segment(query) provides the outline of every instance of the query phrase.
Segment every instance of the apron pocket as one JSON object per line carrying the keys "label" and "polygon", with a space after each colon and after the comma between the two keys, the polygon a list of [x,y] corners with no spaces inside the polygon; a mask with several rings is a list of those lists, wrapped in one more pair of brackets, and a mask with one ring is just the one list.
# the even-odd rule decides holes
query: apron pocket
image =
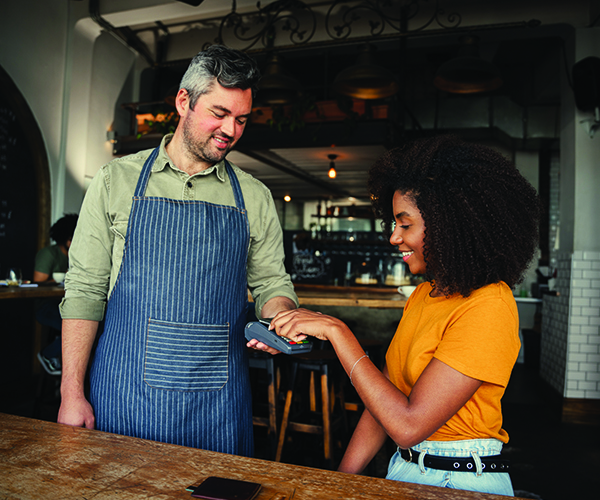
{"label": "apron pocket", "polygon": [[203,325],[155,320],[149,319],[147,334],[144,373],[144,382],[155,389],[182,391],[208,391],[219,390],[227,383],[228,373],[229,324],[221,325]]}

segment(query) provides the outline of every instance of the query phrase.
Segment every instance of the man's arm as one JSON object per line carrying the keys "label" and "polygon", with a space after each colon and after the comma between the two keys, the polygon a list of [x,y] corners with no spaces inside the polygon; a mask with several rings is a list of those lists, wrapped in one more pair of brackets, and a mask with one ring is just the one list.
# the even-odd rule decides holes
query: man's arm
{"label": "man's arm", "polygon": [[[265,318],[273,318],[278,312],[296,309],[296,303],[288,297],[278,296],[272,298],[266,302],[261,311],[260,317]],[[251,339],[247,344],[247,346],[259,350],[265,351],[271,354],[278,354],[281,352],[274,348],[270,347],[255,339]]]}
{"label": "man's arm", "polygon": [[98,322],[88,320],[64,319],[62,326],[62,364],[61,401],[58,417],[58,423],[94,429],[95,420],[92,407],[85,397],[84,388],[85,377],[93,344],[98,330]]}
{"label": "man's arm", "polygon": [[296,303],[288,297],[278,296],[279,297],[274,297],[267,301],[260,312],[260,316],[263,318],[272,318],[279,312],[287,310],[292,310],[297,308]]}

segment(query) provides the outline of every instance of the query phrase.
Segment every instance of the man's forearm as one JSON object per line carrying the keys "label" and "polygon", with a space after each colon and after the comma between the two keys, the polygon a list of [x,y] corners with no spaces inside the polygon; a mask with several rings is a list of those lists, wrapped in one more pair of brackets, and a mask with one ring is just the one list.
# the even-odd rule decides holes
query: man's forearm
{"label": "man's forearm", "polygon": [[92,349],[98,328],[98,322],[89,320],[69,319],[64,319],[62,326],[62,372],[61,393],[63,397],[75,396],[79,396],[83,395],[85,377]]}
{"label": "man's forearm", "polygon": [[259,315],[263,318],[272,318],[279,312],[287,310],[291,310],[296,309],[296,305],[294,301],[287,297],[282,296],[278,296],[270,299],[265,303]]}

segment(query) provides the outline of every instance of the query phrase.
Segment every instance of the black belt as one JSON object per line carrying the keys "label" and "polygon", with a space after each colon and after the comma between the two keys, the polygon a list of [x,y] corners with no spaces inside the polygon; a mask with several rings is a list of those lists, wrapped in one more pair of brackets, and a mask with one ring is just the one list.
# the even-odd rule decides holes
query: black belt
{"label": "black belt", "polygon": [[[427,453],[424,458],[423,465],[428,468],[440,470],[463,472],[477,472],[476,464],[474,459],[470,457],[447,457],[432,455]],[[509,472],[509,460],[501,459],[501,455],[480,457],[482,465],[482,472]],[[400,454],[405,461],[418,464],[420,452],[409,449],[400,449]]]}

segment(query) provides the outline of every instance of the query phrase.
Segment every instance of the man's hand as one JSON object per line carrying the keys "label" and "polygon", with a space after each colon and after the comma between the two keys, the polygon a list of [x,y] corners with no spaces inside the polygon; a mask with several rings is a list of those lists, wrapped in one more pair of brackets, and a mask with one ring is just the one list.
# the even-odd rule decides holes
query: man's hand
{"label": "man's hand", "polygon": [[[261,318],[273,318],[278,312],[296,309],[296,305],[295,302],[287,297],[279,296],[272,298],[266,302],[262,308],[261,313]],[[261,342],[256,339],[252,339],[247,343],[247,347],[262,351],[267,352],[273,355],[280,354],[280,351]]]}
{"label": "man's hand", "polygon": [[93,429],[95,425],[95,419],[92,407],[88,401],[83,397],[78,397],[76,398],[63,398],[60,407],[57,421],[62,424]]}
{"label": "man's hand", "polygon": [[274,355],[279,354],[282,352],[261,342],[256,339],[252,339],[247,343],[247,347],[253,348],[253,349],[266,352],[271,354]]}

